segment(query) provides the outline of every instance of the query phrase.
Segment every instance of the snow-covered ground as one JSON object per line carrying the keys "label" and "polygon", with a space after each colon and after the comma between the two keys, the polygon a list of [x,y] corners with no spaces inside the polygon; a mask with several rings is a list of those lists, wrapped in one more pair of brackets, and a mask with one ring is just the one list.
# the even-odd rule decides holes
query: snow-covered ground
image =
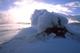
{"label": "snow-covered ground", "polygon": [[50,38],[47,40],[38,40],[33,38],[33,34],[35,34],[37,32],[34,28],[30,27],[32,28],[23,29],[20,33],[16,35],[16,38],[15,38],[9,42],[3,45],[2,46],[0,49],[0,53],[80,53],[80,43],[74,40],[70,39],[60,38],[56,38],[54,39]]}
{"label": "snow-covered ground", "polygon": [[[67,23],[63,20],[66,20],[66,18],[60,15],[55,16],[57,15],[55,14],[54,13],[55,17],[52,16],[52,12],[51,14],[48,14],[50,13],[44,10],[41,11],[41,10],[37,12],[38,13],[38,12],[42,14],[38,14],[39,17],[38,16],[37,18],[35,13],[35,17],[33,14],[34,19],[33,17],[32,22],[35,22],[31,24],[33,25],[32,26],[27,28],[21,29],[20,28],[20,31],[16,30],[19,31],[15,34],[12,34],[16,32],[16,31],[11,33],[10,31],[11,34],[9,36],[13,36],[11,35],[15,36],[13,38],[9,37],[8,36],[9,35],[6,35],[5,39],[6,38],[8,39],[4,40],[7,42],[5,43],[0,45],[0,53],[80,53],[80,23]],[[59,20],[61,20],[61,26],[63,26],[67,28],[70,32],[74,34],[75,35],[67,34],[66,33],[66,38],[52,38],[52,36],[46,38],[41,36],[40,38],[42,39],[39,39],[35,37],[37,34],[37,33],[42,32],[43,32],[43,31],[44,28],[44,30],[48,27],[51,27],[53,23],[53,25],[57,24],[55,25],[59,24],[58,21]],[[5,34],[10,34],[6,32],[8,32],[9,31],[4,31],[7,33]],[[2,38],[0,34],[0,40],[1,42],[1,38]],[[12,39],[8,41],[5,40],[10,39],[10,38]],[[40,28],[42,27],[43,29],[41,29]],[[42,31],[39,31],[40,29]],[[59,17],[61,18],[56,18]],[[53,35],[55,34],[50,34]],[[42,33],[41,35],[43,35]],[[54,20],[56,21],[53,21]]]}

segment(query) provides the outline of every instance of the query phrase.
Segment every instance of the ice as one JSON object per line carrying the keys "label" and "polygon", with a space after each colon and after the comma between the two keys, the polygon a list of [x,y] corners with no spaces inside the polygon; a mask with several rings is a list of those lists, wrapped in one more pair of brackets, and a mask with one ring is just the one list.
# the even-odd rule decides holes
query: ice
{"label": "ice", "polygon": [[64,27],[68,22],[68,21],[65,15],[57,13],[51,12],[47,12],[49,11],[42,9],[44,10],[35,10],[35,11],[31,18],[32,22],[32,26],[36,26],[37,27],[39,32],[41,32],[45,30],[46,28],[53,27],[60,24],[58,22],[60,21],[61,26]]}
{"label": "ice", "polygon": [[[57,17],[53,18],[53,14],[52,14],[48,12],[44,12],[44,14],[39,17],[38,22],[38,27],[37,27],[39,32],[41,32],[45,30],[46,28],[53,27],[59,23],[57,23],[58,19],[56,18]],[[54,20],[54,21],[53,22],[53,20]]]}
{"label": "ice", "polygon": [[59,21],[60,19],[60,23],[63,28],[67,23],[68,25],[68,20],[67,15],[62,14],[58,13],[54,13],[54,17],[55,15]]}
{"label": "ice", "polygon": [[31,22],[32,22],[31,25],[33,26],[37,26],[39,17],[40,16],[45,12],[47,11],[44,9],[42,10],[35,10],[33,14],[32,13]]}

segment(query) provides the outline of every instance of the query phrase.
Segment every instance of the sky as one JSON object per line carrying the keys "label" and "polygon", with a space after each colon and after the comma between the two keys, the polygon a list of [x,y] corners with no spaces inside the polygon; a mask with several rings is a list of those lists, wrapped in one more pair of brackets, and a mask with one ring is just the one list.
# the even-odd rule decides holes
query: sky
{"label": "sky", "polygon": [[[57,5],[58,4],[63,6],[67,6],[65,7],[69,8],[69,6],[72,11],[72,14],[80,14],[80,0],[38,0],[38,1],[47,3],[52,4],[56,4]],[[75,8],[75,6],[76,6],[76,7]]]}
{"label": "sky", "polygon": [[[46,9],[51,12],[53,11],[58,13],[62,13],[67,15],[74,14],[72,15],[79,14],[80,14],[80,9],[79,11],[80,7],[80,0],[0,0],[0,13],[9,14],[10,16],[8,17],[12,16],[10,19],[10,20],[14,20],[16,22],[30,22],[30,18],[33,13],[35,9]],[[10,18],[6,19],[8,20]]]}

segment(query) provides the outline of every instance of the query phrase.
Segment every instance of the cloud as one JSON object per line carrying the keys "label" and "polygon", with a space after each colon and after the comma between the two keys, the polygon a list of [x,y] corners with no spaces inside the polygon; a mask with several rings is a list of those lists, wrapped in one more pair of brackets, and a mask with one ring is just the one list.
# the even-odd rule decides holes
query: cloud
{"label": "cloud", "polygon": [[[66,7],[60,4],[48,4],[48,3],[40,2],[35,0],[17,0],[13,3],[15,6],[10,6],[10,8],[8,10],[6,10],[6,13],[10,14],[11,16],[13,16],[11,17],[13,20],[15,20],[15,22],[30,22],[30,18],[33,13],[35,11],[35,9],[45,9],[48,10],[49,12],[57,12],[58,13],[68,14],[69,13],[73,12],[68,7]],[[11,1],[11,0],[8,0],[8,1]],[[12,17],[13,17],[13,18]]]}
{"label": "cloud", "polygon": [[4,13],[0,12],[0,24],[5,24],[14,23],[13,19],[12,19],[11,15],[7,14],[9,13],[3,12]]}
{"label": "cloud", "polygon": [[70,2],[65,4],[65,6],[72,8],[80,7],[80,2],[78,1],[73,1],[75,2]]}
{"label": "cloud", "polygon": [[17,0],[0,0],[0,11],[4,10],[2,11],[7,10],[12,7],[15,6],[14,3],[15,2],[19,1]]}
{"label": "cloud", "polygon": [[71,12],[72,11],[68,8],[60,4],[49,4],[42,2],[38,2],[35,0],[28,0],[30,1],[23,0],[19,0],[22,2],[16,2],[14,3],[18,6],[24,6],[29,8],[30,6],[34,9],[46,9],[51,12],[52,11],[56,12],[61,13]]}

